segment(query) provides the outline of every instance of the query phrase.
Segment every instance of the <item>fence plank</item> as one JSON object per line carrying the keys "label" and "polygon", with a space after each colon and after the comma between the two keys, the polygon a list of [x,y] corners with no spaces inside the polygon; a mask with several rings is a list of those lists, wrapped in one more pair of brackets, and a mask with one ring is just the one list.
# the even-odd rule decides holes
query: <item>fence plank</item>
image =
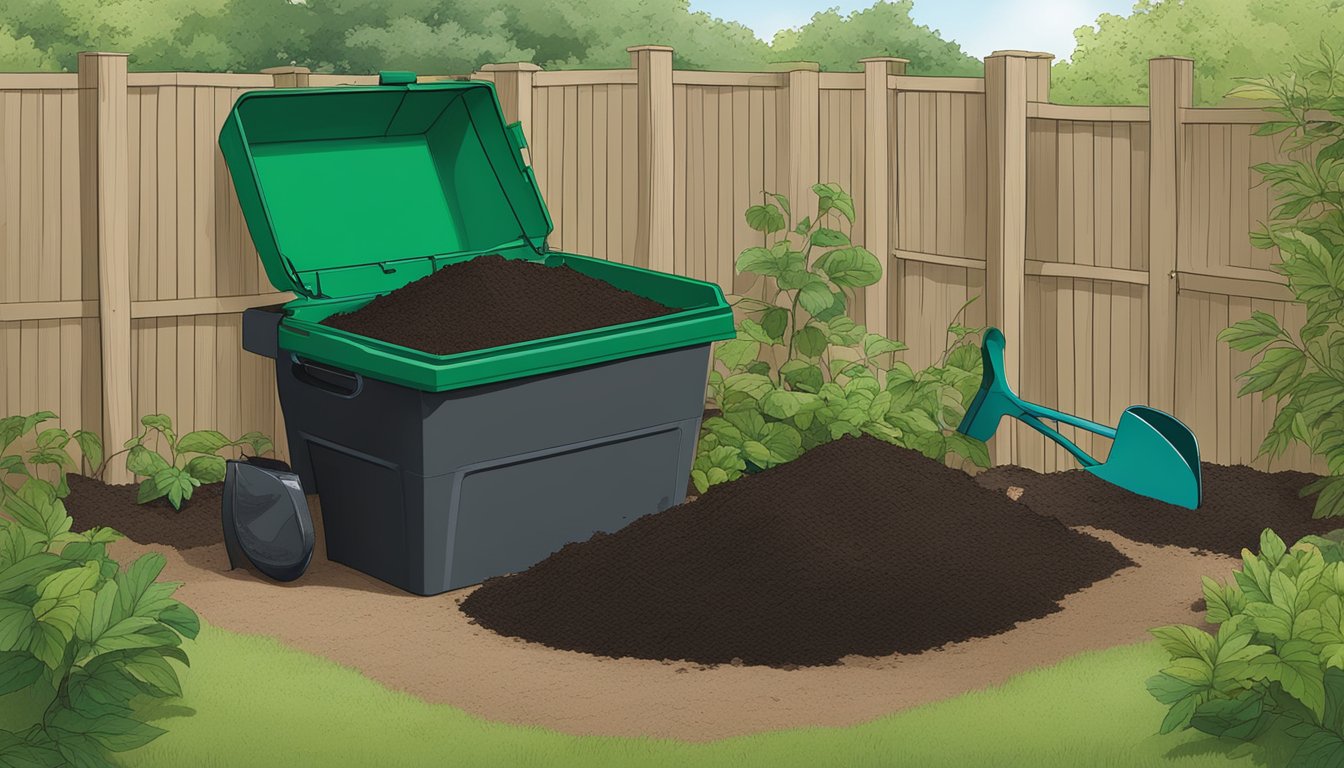
{"label": "fence plank", "polygon": [[1170,412],[1175,408],[1177,294],[1174,277],[1177,263],[1178,192],[1182,183],[1176,171],[1184,153],[1179,109],[1190,107],[1192,92],[1192,60],[1184,58],[1164,57],[1150,61],[1150,180],[1149,219],[1150,223],[1148,332],[1149,384],[1147,403]]}

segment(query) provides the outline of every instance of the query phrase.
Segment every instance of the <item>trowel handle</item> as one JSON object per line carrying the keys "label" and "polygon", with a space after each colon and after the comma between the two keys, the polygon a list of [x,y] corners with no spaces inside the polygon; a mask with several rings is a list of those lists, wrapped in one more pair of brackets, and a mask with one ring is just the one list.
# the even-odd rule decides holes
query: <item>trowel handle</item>
{"label": "trowel handle", "polygon": [[984,368],[982,383],[983,396],[988,395],[1006,399],[1013,407],[1004,409],[1005,414],[1020,418],[1025,414],[1041,419],[1063,423],[1112,439],[1116,434],[1115,429],[1077,416],[1023,400],[1013,391],[1006,380],[1003,358],[1005,340],[1001,330],[990,327],[985,333],[982,343],[982,364]]}

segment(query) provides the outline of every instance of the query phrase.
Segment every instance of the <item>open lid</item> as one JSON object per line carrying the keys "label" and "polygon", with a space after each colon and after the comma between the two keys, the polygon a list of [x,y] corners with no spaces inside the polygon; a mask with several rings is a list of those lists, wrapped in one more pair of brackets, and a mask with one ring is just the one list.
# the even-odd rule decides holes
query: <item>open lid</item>
{"label": "open lid", "polygon": [[413,73],[383,73],[377,86],[261,90],[242,94],[227,117],[219,139],[245,218],[270,282],[278,289],[319,298],[363,295],[395,289],[425,271],[397,269],[409,260],[451,261],[458,257],[522,247],[541,253],[553,225],[532,173],[520,155],[524,144],[519,124],[506,126],[492,82],[454,81],[417,84]]}

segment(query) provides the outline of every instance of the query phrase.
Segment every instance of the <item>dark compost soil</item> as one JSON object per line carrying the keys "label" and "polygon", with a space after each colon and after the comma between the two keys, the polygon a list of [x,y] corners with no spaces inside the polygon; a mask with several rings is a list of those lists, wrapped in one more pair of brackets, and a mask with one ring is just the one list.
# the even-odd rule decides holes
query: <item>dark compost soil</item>
{"label": "dark compost soil", "polygon": [[670,314],[678,310],[615,287],[564,266],[552,267],[490,255],[443,267],[432,274],[379,297],[354,312],[333,315],[322,322],[327,326],[438,355],[459,353],[627,323]]}
{"label": "dark compost soil", "polygon": [[712,489],[698,500],[640,519],[620,531],[566,546],[524,573],[490,579],[464,600],[460,608],[487,629],[560,648],[610,656],[788,667],[834,663],[846,655],[878,656],[922,651],[956,641],[999,633],[1020,622],[1057,611],[1059,599],[1134,563],[1110,545],[1067,528],[978,485],[966,475],[912,451],[865,437],[846,438],[815,448],[793,462]]}
{"label": "dark compost soil", "polygon": [[1342,527],[1339,521],[1312,519],[1315,497],[1301,497],[1298,492],[1318,476],[1294,471],[1266,473],[1244,465],[1228,466],[1202,463],[1203,498],[1199,510],[1190,510],[1134,494],[1104,481],[1081,469],[1043,474],[1015,466],[996,467],[979,474],[976,479],[982,486],[1001,492],[1014,485],[1025,490],[1018,501],[1035,512],[1052,517],[1070,526],[1084,525],[1113,531],[1130,539],[1151,544],[1172,545],[1239,557],[1242,547],[1257,551],[1261,530],[1271,528],[1289,544],[1305,535],[1323,533]]}
{"label": "dark compost soil", "polygon": [[180,550],[220,543],[223,539],[221,516],[222,483],[205,484],[195,489],[191,499],[184,503],[181,510],[174,510],[165,497],[143,505],[136,503],[138,485],[109,485],[82,475],[72,474],[67,477],[71,492],[63,502],[73,521],[72,530],[83,531],[93,527],[110,527],[141,544],[164,544]]}

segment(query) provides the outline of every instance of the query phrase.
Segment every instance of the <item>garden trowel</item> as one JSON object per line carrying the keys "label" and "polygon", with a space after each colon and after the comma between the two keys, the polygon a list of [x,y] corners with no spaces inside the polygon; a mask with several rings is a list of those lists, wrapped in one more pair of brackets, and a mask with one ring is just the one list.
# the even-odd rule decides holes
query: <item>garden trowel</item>
{"label": "garden trowel", "polygon": [[[998,328],[989,328],[984,335],[982,345],[983,374],[981,386],[958,429],[963,434],[985,442],[993,436],[1003,416],[1011,416],[1025,423],[1071,453],[1087,471],[1106,481],[1137,494],[1191,509],[1199,508],[1202,497],[1201,468],[1197,440],[1188,427],[1171,415],[1147,406],[1130,406],[1122,413],[1118,426],[1113,428],[1043,406],[1025,402],[1014,393],[1005,381],[1003,358],[1005,337]],[[1113,440],[1112,447],[1105,461],[1097,461],[1045,421],[1067,424]]]}

